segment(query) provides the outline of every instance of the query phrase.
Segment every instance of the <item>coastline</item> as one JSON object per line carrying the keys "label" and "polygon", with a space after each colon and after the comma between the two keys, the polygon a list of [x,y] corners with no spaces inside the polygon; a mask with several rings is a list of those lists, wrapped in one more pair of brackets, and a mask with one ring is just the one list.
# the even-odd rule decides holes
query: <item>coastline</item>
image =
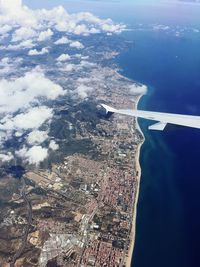
{"label": "coastline", "polygon": [[[143,133],[140,127],[137,118],[136,121],[136,127],[140,132],[143,138],[139,144],[137,150],[135,158],[135,163],[136,173],[138,173],[137,178],[137,183],[136,194],[134,200],[134,204],[132,218],[132,225],[130,235],[130,243],[128,253],[126,260],[126,267],[131,267],[131,265],[133,254],[135,242],[136,232],[136,225],[137,211],[137,207],[139,196],[140,189],[141,173],[141,168],[139,160],[140,160],[140,154],[141,148],[145,140],[144,134]],[[142,94],[137,98],[135,107],[137,109],[139,102],[144,95],[145,94]]]}

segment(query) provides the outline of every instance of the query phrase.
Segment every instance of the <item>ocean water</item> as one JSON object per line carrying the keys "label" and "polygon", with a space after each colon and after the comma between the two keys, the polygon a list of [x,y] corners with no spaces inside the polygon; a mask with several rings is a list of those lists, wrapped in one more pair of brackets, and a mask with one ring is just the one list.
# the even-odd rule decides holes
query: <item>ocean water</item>
{"label": "ocean water", "polygon": [[[132,267],[200,267],[200,130],[188,128],[169,127],[164,132],[150,131],[146,128],[153,123],[140,119],[140,124],[146,140],[141,150],[140,160],[142,171],[140,192],[137,210],[136,239],[132,262]],[[125,33],[123,37],[134,42],[133,47],[124,53],[117,59],[124,75],[130,78],[148,85],[148,92],[141,100],[139,104],[140,109],[156,111],[200,115],[200,33],[191,30],[180,36],[175,36],[175,33],[163,31],[143,30]],[[175,21],[167,21],[171,28],[176,25],[198,27],[200,23],[195,15],[189,22],[181,17]],[[162,23],[162,17],[158,17],[158,23]],[[130,25],[134,22],[129,18]]]}

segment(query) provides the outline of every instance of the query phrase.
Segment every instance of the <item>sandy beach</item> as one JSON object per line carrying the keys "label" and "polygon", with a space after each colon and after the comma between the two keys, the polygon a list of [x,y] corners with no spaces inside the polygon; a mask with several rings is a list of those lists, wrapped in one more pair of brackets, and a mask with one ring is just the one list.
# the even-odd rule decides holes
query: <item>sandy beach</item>
{"label": "sandy beach", "polygon": [[[136,173],[138,173],[137,178],[137,188],[135,197],[134,202],[133,215],[132,222],[132,226],[130,236],[130,244],[127,258],[126,259],[126,267],[130,267],[134,248],[136,232],[136,222],[137,210],[137,206],[139,195],[140,186],[141,172],[141,168],[139,160],[140,158],[140,151],[145,139],[142,131],[139,125],[137,119],[136,121],[136,126],[137,128],[141,133],[143,137],[143,139],[138,146],[136,155],[135,159]],[[136,110],[139,102],[143,95],[140,95],[137,99],[136,104]]]}

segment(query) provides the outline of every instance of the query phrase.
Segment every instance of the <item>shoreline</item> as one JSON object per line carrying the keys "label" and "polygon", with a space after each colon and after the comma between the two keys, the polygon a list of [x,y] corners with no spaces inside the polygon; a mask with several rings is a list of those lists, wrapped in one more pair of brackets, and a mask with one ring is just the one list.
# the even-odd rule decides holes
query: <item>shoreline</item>
{"label": "shoreline", "polygon": [[[126,260],[126,267],[131,267],[131,265],[133,254],[135,242],[136,232],[136,225],[137,211],[137,207],[139,196],[140,189],[141,173],[141,168],[139,160],[140,160],[140,156],[141,148],[145,140],[144,134],[143,133],[140,127],[137,118],[136,121],[136,127],[140,132],[143,137],[142,141],[139,144],[137,150],[135,159],[135,163],[136,173],[138,173],[137,178],[137,182],[136,195],[135,195],[133,211],[132,224],[130,235],[130,243],[128,253]],[[137,98],[135,107],[137,109],[139,102],[144,95],[144,93]]]}

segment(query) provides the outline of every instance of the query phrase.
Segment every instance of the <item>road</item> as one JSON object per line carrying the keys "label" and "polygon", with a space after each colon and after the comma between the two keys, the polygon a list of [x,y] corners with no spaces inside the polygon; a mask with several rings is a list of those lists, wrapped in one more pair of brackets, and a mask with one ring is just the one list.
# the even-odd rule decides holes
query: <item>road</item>
{"label": "road", "polygon": [[16,252],[13,257],[12,261],[10,265],[10,267],[14,267],[15,265],[16,260],[18,259],[23,252],[27,244],[27,239],[29,232],[30,227],[32,223],[32,208],[31,204],[26,195],[26,186],[25,181],[23,175],[21,178],[22,187],[21,191],[21,195],[25,202],[27,207],[27,225],[25,227],[23,236],[21,245],[19,249]]}

